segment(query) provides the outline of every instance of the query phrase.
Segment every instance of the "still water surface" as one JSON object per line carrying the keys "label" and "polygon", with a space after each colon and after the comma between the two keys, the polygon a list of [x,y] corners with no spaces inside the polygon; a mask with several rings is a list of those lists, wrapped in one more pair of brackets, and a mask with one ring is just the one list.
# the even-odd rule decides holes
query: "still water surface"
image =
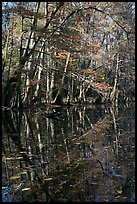
{"label": "still water surface", "polygon": [[135,108],[133,104],[129,106],[122,105],[117,108],[101,106],[71,107],[59,107],[52,106],[20,111],[11,111],[9,110],[3,111],[3,123],[2,130],[3,134],[2,143],[2,196],[3,202],[66,202],[70,201],[75,202],[135,202],[135,112]]}

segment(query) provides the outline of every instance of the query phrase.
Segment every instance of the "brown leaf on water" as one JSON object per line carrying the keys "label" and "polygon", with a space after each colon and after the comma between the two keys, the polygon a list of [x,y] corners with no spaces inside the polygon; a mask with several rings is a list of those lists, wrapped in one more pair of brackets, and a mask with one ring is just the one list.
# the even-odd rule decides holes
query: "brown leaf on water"
{"label": "brown leaf on water", "polygon": [[94,125],[93,124],[93,128],[89,131],[86,133],[85,133],[76,140],[76,143],[81,143],[92,144],[93,136],[94,138],[100,136],[106,132],[107,130],[108,129],[109,129],[111,122],[109,118],[106,117],[100,120]]}
{"label": "brown leaf on water", "polygon": [[109,120],[106,118],[104,118],[104,119],[96,123],[93,127],[93,134],[100,134],[106,131],[110,126],[110,120]]}

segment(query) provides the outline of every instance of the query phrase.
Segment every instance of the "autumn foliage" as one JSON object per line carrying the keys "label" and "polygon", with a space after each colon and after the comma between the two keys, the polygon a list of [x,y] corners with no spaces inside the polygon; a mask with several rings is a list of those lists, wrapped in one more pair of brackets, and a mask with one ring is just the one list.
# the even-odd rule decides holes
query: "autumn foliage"
{"label": "autumn foliage", "polygon": [[[3,106],[17,107],[21,107],[27,104],[53,103],[57,104],[76,103],[91,103],[97,101],[100,97],[100,103],[110,100],[115,104],[119,102],[126,102],[134,100],[135,92],[134,84],[135,80],[135,14],[134,10],[135,6],[133,2],[66,2],[62,3],[58,2],[14,2],[14,4],[9,4],[3,3],[2,11],[3,15],[2,34],[2,56],[3,92],[4,96]],[[10,90],[10,84],[8,83],[11,77],[17,77],[17,85],[15,86],[12,94],[4,90]]]}

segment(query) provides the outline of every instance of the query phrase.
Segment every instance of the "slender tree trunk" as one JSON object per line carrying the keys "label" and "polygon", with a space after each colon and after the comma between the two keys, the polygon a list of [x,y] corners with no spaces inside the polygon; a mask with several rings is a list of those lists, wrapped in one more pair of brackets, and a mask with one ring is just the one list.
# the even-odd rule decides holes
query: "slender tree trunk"
{"label": "slender tree trunk", "polygon": [[70,55],[70,51],[67,56],[66,62],[63,75],[62,80],[62,88],[64,84],[64,79],[66,74],[69,61]]}
{"label": "slender tree trunk", "polygon": [[37,100],[41,100],[40,88],[41,86],[40,79],[41,81],[41,75],[44,65],[44,58],[45,44],[45,40],[42,45],[42,47],[39,54],[40,62],[40,66],[38,66],[38,74],[37,78],[38,82],[36,86],[35,94],[34,94],[37,99]]}
{"label": "slender tree trunk", "polygon": [[[46,63],[47,67],[46,78],[46,102],[48,103],[49,102],[49,98],[50,84],[50,71],[51,61],[49,56],[47,54],[46,58],[47,62]],[[47,47],[47,52],[48,54],[49,50]]]}
{"label": "slender tree trunk", "polygon": [[68,77],[69,77],[68,91],[67,98],[67,102],[68,104],[73,101],[73,79],[71,73],[71,71]]}
{"label": "slender tree trunk", "polygon": [[60,101],[59,102],[60,104],[63,103],[63,91],[64,81],[67,70],[68,65],[70,57],[70,51],[67,56],[66,63],[64,68],[63,77],[62,75],[61,87],[59,87],[58,91],[55,98],[54,97],[54,101],[51,102],[54,103],[58,103],[57,100],[57,99],[60,95]]}
{"label": "slender tree trunk", "polygon": [[[40,37],[38,37],[36,41],[35,39],[34,41],[35,35],[34,31],[31,30],[30,33],[29,38],[27,42],[26,49],[24,52],[22,47],[23,43],[23,37],[22,35],[21,41],[20,52],[20,56],[19,69],[18,78],[17,95],[16,106],[18,107],[22,107],[23,105],[21,94],[21,75],[22,69],[23,69],[26,62],[28,62],[28,68],[29,72],[27,76],[26,83],[26,90],[24,94],[24,102],[30,103],[29,102],[31,101],[32,97],[32,88],[30,86],[30,81],[33,77],[33,66],[34,54],[34,50],[40,39]],[[35,31],[36,24],[37,26],[37,20],[38,19],[34,18],[32,24],[33,24],[33,28]],[[40,3],[38,2],[35,11],[36,10],[37,14],[39,9]],[[23,24],[24,16],[22,16],[22,34],[24,31]]]}
{"label": "slender tree trunk", "polygon": [[53,88],[55,84],[55,71],[52,71],[51,76],[50,86],[49,97],[49,102],[52,103],[52,98]]}
{"label": "slender tree trunk", "polygon": [[[113,102],[115,102],[117,89],[118,77],[119,63],[119,56],[117,53],[117,62],[116,66],[115,73],[114,85],[112,91],[110,95],[110,100]],[[118,97],[118,96],[117,95],[117,97]]]}

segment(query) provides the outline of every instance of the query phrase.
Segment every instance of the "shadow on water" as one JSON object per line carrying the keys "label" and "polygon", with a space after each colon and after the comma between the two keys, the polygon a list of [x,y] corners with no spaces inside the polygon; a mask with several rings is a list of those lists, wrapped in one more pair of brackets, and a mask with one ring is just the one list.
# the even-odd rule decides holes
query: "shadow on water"
{"label": "shadow on water", "polygon": [[134,150],[135,146],[135,109],[133,104],[127,108],[122,105],[116,108],[112,107],[97,106],[75,107],[56,107],[52,106],[42,107],[38,109],[18,111],[4,110],[2,116],[3,121],[2,132],[3,132],[2,139],[2,198],[3,202],[66,202],[70,201],[75,202],[135,202],[135,154]]}

